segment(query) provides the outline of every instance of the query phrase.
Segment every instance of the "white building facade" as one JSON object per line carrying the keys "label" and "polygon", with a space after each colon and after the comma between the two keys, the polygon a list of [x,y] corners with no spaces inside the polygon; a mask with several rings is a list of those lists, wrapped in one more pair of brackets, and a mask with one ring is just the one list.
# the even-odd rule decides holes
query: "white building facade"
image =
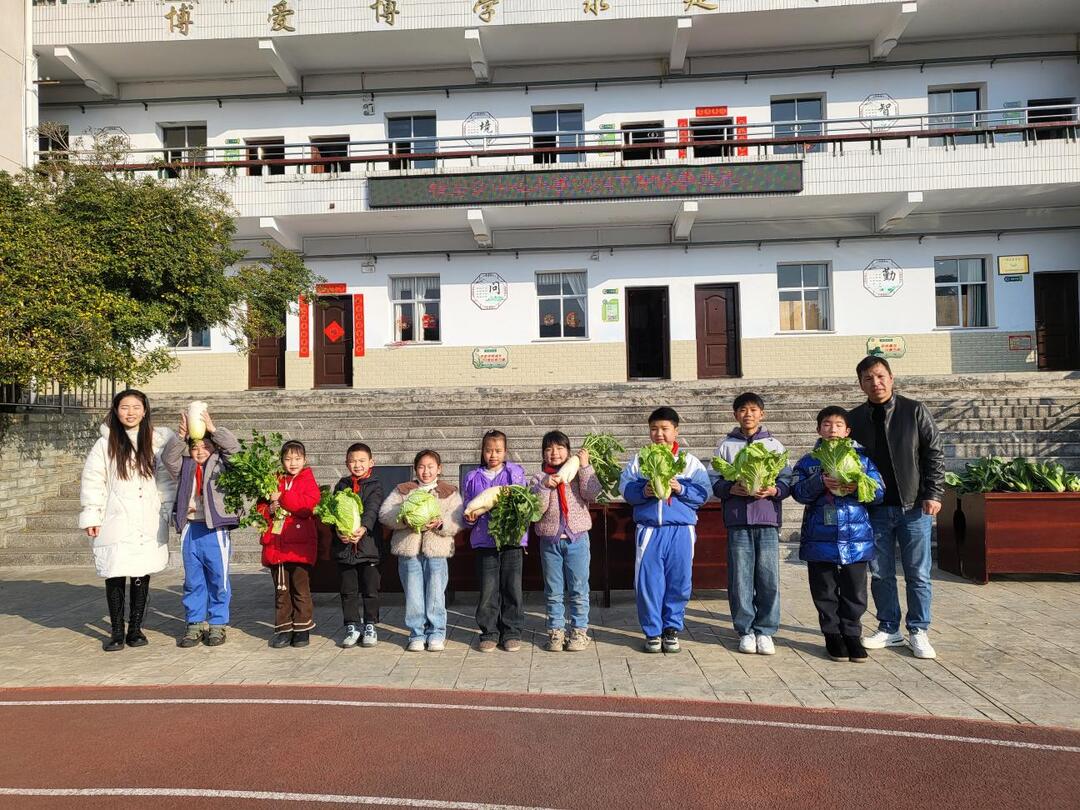
{"label": "white building facade", "polygon": [[205,171],[217,177],[236,202],[239,243],[256,255],[267,238],[296,251],[325,279],[319,302],[301,302],[286,316],[287,335],[245,358],[217,331],[180,338],[178,369],[147,386],[155,390],[482,385],[733,377],[845,377],[868,350],[890,356],[898,372],[938,374],[1080,368],[1080,151],[1078,123],[1080,6],[1073,0],[920,0],[916,3],[857,0],[283,0],[70,2],[33,7],[33,42],[39,73],[61,83],[42,86],[39,118],[67,126],[73,148],[94,131],[117,127],[130,139],[133,172]]}

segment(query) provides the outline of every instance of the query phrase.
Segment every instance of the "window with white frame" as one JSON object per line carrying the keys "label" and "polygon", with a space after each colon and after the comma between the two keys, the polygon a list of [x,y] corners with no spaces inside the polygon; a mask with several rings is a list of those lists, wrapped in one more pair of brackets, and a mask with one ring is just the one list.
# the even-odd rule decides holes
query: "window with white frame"
{"label": "window with white frame", "polygon": [[539,338],[570,338],[587,336],[587,281],[585,272],[550,272],[537,274],[537,286],[539,329]]}
{"label": "window with white frame", "polygon": [[[771,117],[775,138],[793,138],[802,135],[821,135],[823,131],[824,101],[820,96],[775,99],[771,100]],[[777,145],[773,147],[774,154],[787,154],[801,152],[823,151],[824,145],[819,143],[810,145],[798,144]]]}
{"label": "window with white frame", "polygon": [[959,257],[935,259],[935,300],[936,324],[938,328],[959,327],[985,327],[989,325],[989,294],[985,257]]}
{"label": "window with white frame", "polygon": [[[533,110],[533,149],[563,148],[582,145],[583,141],[583,108],[577,108]],[[542,152],[533,155],[533,162],[538,164],[559,163],[576,163],[582,160],[582,153],[560,152],[562,153]]]}
{"label": "window with white frame", "polygon": [[441,334],[440,279],[438,275],[423,276],[391,277],[391,290],[394,324],[394,340],[400,342],[440,342]]}
{"label": "window with white frame", "polygon": [[[980,122],[976,113],[981,107],[981,95],[980,88],[962,87],[960,88],[941,88],[928,91],[928,104],[930,116],[927,122],[931,130],[973,130]],[[979,141],[979,136],[974,135],[952,135],[952,142],[956,144],[972,144]],[[946,144],[946,137],[930,138],[931,145],[940,146]]]}
{"label": "window with white frame", "polygon": [[210,329],[205,329],[195,330],[189,329],[182,332],[176,333],[170,336],[170,343],[173,348],[210,348]]}
{"label": "window with white frame", "polygon": [[796,263],[777,265],[780,324],[781,331],[830,331],[830,306],[829,267],[827,263]]}

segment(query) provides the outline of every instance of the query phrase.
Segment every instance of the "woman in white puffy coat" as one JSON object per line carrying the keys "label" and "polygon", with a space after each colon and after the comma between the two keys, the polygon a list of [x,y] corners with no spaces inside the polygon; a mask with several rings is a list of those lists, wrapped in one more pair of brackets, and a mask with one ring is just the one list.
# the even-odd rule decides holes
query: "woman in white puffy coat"
{"label": "woman in white puffy coat", "polygon": [[[176,486],[160,461],[160,453],[173,434],[168,428],[153,428],[148,400],[142,392],[129,389],[116,394],[98,440],[91,450],[82,473],[80,526],[92,540],[97,575],[104,577],[111,624],[111,636],[102,646],[107,651],[117,651],[126,646],[139,647],[148,643],[141,626],[147,603],[150,575],[164,569],[168,563],[168,520]],[[129,621],[126,635],[124,617],[125,581],[131,579]]]}

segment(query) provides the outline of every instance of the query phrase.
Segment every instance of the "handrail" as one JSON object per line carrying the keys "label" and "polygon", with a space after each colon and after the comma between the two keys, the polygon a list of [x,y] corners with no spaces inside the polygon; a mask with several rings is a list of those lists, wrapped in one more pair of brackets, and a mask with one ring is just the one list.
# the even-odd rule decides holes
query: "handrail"
{"label": "handrail", "polygon": [[0,383],[0,411],[33,411],[38,410],[57,411],[62,414],[70,410],[104,410],[109,408],[116,393],[116,381],[112,379],[101,379],[92,383],[80,386],[69,387],[55,381],[34,381],[27,385],[15,383]]}

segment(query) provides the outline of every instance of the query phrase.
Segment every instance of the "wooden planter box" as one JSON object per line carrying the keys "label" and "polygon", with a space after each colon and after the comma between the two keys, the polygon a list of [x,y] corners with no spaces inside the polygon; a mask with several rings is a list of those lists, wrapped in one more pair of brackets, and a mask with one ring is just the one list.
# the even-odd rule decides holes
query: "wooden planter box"
{"label": "wooden planter box", "polygon": [[985,493],[968,494],[958,498],[950,488],[946,493],[938,523],[938,565],[943,570],[985,584],[995,573],[1080,573],[1080,493]]}

